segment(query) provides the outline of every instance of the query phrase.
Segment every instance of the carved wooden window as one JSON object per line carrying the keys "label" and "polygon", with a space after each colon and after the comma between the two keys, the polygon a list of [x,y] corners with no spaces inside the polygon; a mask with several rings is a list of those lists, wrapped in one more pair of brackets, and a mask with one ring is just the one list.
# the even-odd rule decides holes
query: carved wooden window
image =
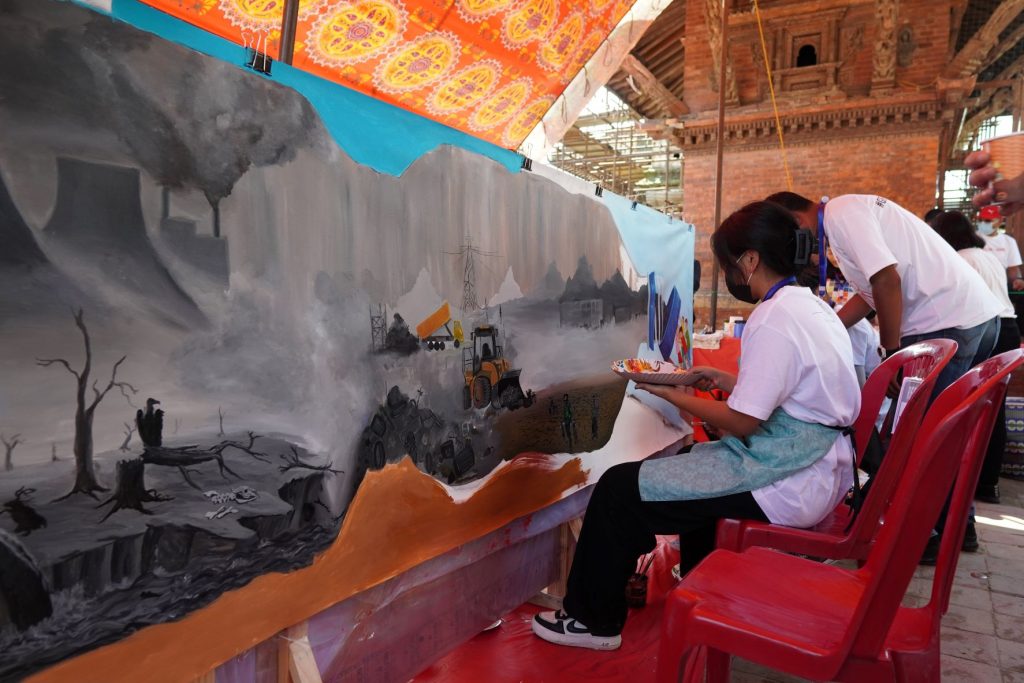
{"label": "carved wooden window", "polygon": [[842,19],[846,12],[846,8],[838,8],[804,16],[770,20],[770,27],[774,35],[775,53],[772,58],[776,68],[773,74],[776,90],[781,93],[829,92],[836,89],[839,62],[839,30]]}
{"label": "carved wooden window", "polygon": [[799,68],[811,66],[815,66],[817,63],[817,49],[813,44],[805,43],[799,47],[794,65]]}

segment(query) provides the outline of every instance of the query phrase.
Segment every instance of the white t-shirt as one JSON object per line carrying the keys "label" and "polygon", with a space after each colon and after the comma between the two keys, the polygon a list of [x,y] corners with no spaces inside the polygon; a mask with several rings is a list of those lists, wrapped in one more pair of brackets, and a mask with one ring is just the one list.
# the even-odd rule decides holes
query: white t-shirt
{"label": "white t-shirt", "polygon": [[850,338],[853,354],[853,362],[855,366],[863,367],[865,379],[878,367],[881,361],[878,351],[880,344],[879,333],[867,319],[862,319],[846,330]]}
{"label": "white t-shirt", "polygon": [[1007,233],[999,233],[991,236],[982,236],[986,243],[985,250],[993,253],[1001,264],[1004,270],[1010,268],[1023,265],[1018,245],[1015,239]]}
{"label": "white t-shirt", "polygon": [[869,195],[844,195],[829,201],[825,206],[824,227],[829,243],[844,275],[863,299],[874,308],[870,277],[887,267],[894,264],[901,279],[903,306],[901,337],[951,328],[968,329],[998,316],[1001,306],[977,273],[967,265],[937,233],[919,218],[885,198]]}
{"label": "white t-shirt", "polygon": [[987,249],[972,247],[957,252],[982,278],[986,284],[1002,305],[1002,309],[998,316],[1002,318],[1016,318],[1015,310],[1009,298],[1007,290],[1006,273],[1005,269],[995,254]]}
{"label": "white t-shirt", "polygon": [[[852,425],[860,409],[860,391],[854,369],[849,337],[835,313],[805,287],[789,286],[781,289],[769,300],[757,305],[744,327],[739,374],[728,404],[734,410],[764,420],[779,406],[794,419],[837,427]],[[837,433],[836,443],[819,461],[779,481],[751,492],[771,523],[804,528],[815,525],[838,505],[852,484],[852,451],[850,439]]]}

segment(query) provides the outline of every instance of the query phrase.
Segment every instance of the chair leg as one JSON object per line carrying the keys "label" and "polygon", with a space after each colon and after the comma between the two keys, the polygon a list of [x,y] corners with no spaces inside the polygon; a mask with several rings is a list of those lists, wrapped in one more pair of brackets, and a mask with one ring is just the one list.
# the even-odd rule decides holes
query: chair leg
{"label": "chair leg", "polygon": [[882,652],[878,659],[864,659],[853,656],[847,659],[843,666],[834,679],[841,683],[862,683],[867,680],[873,683],[895,683],[899,680],[896,673],[896,667],[888,653]]}
{"label": "chair leg", "polygon": [[905,653],[893,652],[892,655],[897,683],[939,683],[941,679],[941,665],[938,646],[922,652]]}
{"label": "chair leg", "polygon": [[681,681],[690,681],[695,669],[700,677],[692,680],[702,680],[706,655],[702,646],[689,644],[689,619],[694,603],[674,592],[670,592],[666,597],[658,653],[658,661],[656,679],[659,683],[677,683]]}
{"label": "chair leg", "polygon": [[680,683],[728,683],[730,678],[731,657],[729,653],[703,646],[691,649],[680,666],[681,672]]}
{"label": "chair leg", "polygon": [[728,683],[730,679],[731,661],[731,656],[729,653],[707,647],[707,683]]}
{"label": "chair leg", "polygon": [[707,664],[708,652],[708,648],[703,646],[699,646],[692,649],[685,654],[679,668],[680,670],[679,683],[704,683],[704,676]]}

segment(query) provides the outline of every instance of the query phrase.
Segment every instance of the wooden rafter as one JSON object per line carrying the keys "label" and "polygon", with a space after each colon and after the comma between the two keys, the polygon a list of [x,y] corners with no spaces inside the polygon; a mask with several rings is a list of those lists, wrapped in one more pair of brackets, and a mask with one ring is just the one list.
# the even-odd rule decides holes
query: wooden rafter
{"label": "wooden rafter", "polygon": [[951,15],[949,39],[947,53],[947,61],[951,61],[956,52],[956,46],[962,23],[968,4],[968,0],[955,0],[951,4],[950,11]]}
{"label": "wooden rafter", "polygon": [[632,78],[637,88],[645,95],[656,101],[666,116],[680,116],[688,114],[690,110],[687,105],[658,80],[656,76],[633,55],[629,54],[624,59],[620,66],[621,71]]}
{"label": "wooden rafter", "polygon": [[1013,105],[1014,95],[1012,88],[1002,88],[994,91],[993,95],[985,105],[975,111],[966,121],[962,127],[958,146],[965,145],[982,124],[988,119],[1001,114]]}
{"label": "wooden rafter", "polygon": [[1004,0],[994,10],[986,23],[968,41],[947,67],[943,75],[949,78],[967,77],[978,74],[984,66],[987,58],[997,46],[999,36],[1024,9],[1024,0]]}
{"label": "wooden rafter", "polygon": [[983,66],[982,70],[994,64],[1004,55],[1024,39],[1024,24],[1021,24],[1006,38],[998,43],[987,57]]}
{"label": "wooden rafter", "polygon": [[[1024,76],[1024,55],[1021,55],[1012,63],[1005,68],[994,80],[1001,81],[1011,82],[1020,77]],[[976,110],[983,110],[996,96],[1000,92],[1006,88],[995,88],[990,90],[986,90],[983,95],[979,98],[975,106]]]}

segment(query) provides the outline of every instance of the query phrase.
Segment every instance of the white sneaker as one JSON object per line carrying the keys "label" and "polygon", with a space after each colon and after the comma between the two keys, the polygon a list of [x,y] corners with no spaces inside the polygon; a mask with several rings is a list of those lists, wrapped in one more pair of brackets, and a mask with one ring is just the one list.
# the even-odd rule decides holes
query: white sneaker
{"label": "white sneaker", "polygon": [[586,648],[598,650],[615,650],[621,646],[621,635],[599,636],[592,634],[585,625],[572,618],[563,610],[538,613],[532,621],[532,629],[535,635],[549,642],[561,645]]}

